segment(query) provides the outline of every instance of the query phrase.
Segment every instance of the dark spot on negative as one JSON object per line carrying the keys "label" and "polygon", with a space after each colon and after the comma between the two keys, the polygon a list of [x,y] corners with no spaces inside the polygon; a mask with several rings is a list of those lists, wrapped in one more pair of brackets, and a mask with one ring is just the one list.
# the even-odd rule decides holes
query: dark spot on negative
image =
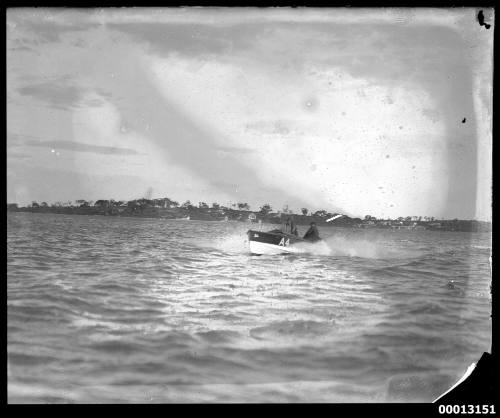
{"label": "dark spot on negative", "polygon": [[478,13],[477,17],[478,23],[479,21],[480,26],[485,26],[486,29],[489,29],[491,25],[485,23],[485,19],[484,15],[483,10],[480,10]]}
{"label": "dark spot on negative", "polygon": [[465,123],[466,122],[466,118],[463,118],[462,123]]}

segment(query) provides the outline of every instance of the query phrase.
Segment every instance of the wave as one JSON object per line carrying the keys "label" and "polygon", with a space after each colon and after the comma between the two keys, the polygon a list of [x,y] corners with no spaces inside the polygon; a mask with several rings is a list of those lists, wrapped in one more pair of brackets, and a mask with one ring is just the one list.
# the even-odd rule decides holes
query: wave
{"label": "wave", "polygon": [[288,336],[295,337],[316,337],[323,336],[332,330],[332,323],[319,322],[308,320],[286,320],[284,321],[278,321],[264,326],[252,328],[249,332],[249,334],[252,338],[259,339],[264,339]]}

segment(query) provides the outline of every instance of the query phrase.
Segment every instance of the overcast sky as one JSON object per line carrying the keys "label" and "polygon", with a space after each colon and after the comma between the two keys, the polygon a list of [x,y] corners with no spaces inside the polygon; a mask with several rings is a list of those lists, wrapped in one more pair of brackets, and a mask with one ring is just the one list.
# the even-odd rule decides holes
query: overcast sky
{"label": "overcast sky", "polygon": [[305,207],[360,216],[394,217],[411,215],[490,220],[493,29],[478,25],[475,9],[175,9],[159,9],[9,9],[7,15],[7,166],[8,201],[26,204],[33,200],[50,202],[80,199],[106,199],[127,200],[143,197],[169,197],[181,202],[248,202],[254,210],[268,202],[277,210],[286,204],[295,209]]}

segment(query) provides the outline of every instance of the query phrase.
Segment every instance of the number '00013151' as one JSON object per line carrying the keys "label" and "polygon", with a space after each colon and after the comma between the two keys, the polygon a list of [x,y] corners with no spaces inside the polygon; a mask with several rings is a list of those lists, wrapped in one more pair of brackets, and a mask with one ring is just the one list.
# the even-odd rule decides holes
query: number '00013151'
{"label": "number '00013151'", "polygon": [[496,414],[495,410],[494,405],[439,405],[438,410],[440,414]]}

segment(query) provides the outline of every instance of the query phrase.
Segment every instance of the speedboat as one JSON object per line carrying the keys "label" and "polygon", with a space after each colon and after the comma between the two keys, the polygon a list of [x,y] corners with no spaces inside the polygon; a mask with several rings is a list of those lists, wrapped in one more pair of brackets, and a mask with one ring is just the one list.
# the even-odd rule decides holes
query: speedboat
{"label": "speedboat", "polygon": [[248,230],[247,234],[249,243],[250,252],[253,254],[272,254],[295,253],[299,253],[304,252],[304,247],[299,244],[312,242],[295,235],[284,232],[278,229],[277,229],[266,232],[252,230]]}

